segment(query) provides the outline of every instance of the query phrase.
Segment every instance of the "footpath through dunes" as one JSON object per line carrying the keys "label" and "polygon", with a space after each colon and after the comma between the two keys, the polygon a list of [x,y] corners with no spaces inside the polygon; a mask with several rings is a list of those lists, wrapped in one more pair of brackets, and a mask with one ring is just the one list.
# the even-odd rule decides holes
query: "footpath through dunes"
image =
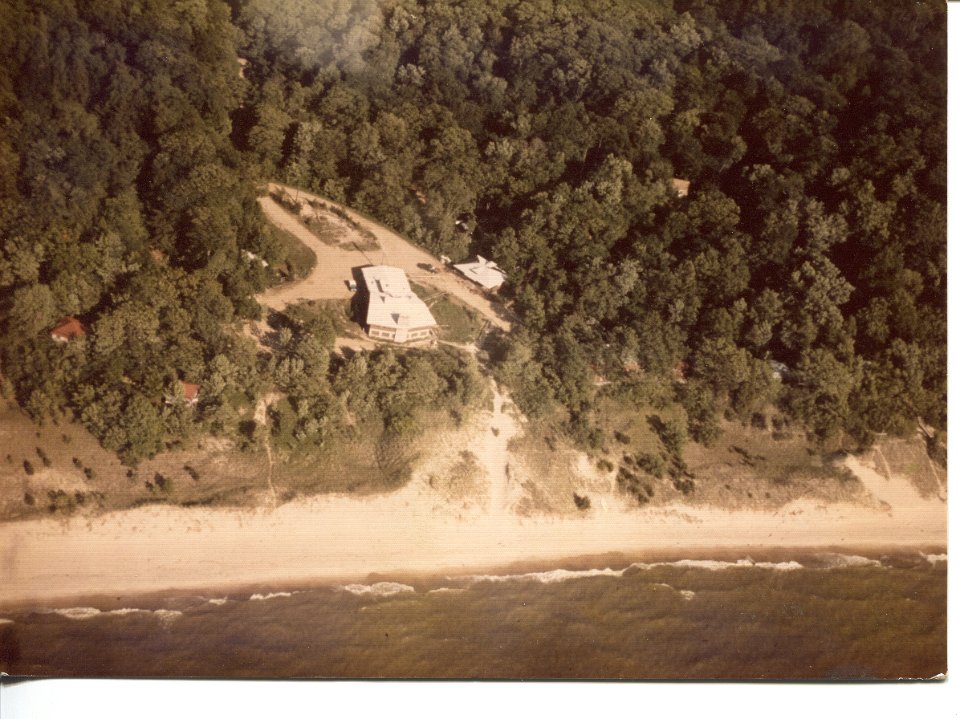
{"label": "footpath through dunes", "polygon": [[[347,248],[353,243],[341,241],[340,246],[328,245],[322,242],[293,215],[269,197],[261,197],[259,201],[267,217],[272,223],[294,235],[315,252],[317,259],[316,267],[306,279],[288,285],[270,290],[257,299],[262,303],[274,309],[281,309],[289,303],[313,299],[337,299],[350,297],[347,282],[354,277],[351,269],[370,264],[384,264],[402,268],[411,279],[451,295],[478,312],[494,326],[509,332],[510,323],[494,305],[467,281],[443,266],[438,259],[404,239],[392,230],[364,217],[350,208],[313,194],[277,183],[269,183],[268,192],[284,192],[303,201],[316,201],[341,210],[357,225],[374,236],[380,249],[367,251]],[[422,270],[421,263],[437,266],[440,271],[435,274]],[[363,243],[362,238],[357,238],[357,246]],[[335,221],[339,219],[330,212],[330,217]]]}

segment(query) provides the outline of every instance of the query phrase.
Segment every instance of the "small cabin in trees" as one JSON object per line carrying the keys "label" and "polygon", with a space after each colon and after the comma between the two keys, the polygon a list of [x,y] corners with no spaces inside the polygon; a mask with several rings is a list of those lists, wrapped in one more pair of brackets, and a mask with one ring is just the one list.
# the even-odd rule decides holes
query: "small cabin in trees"
{"label": "small cabin in trees", "polygon": [[76,318],[71,316],[66,316],[52,330],[50,335],[53,340],[60,343],[66,343],[77,337],[84,337],[86,334],[86,326]]}
{"label": "small cabin in trees", "polygon": [[189,405],[193,405],[197,404],[199,397],[200,385],[193,383],[181,381],[181,385],[185,402]]}
{"label": "small cabin in trees", "polygon": [[688,197],[691,181],[679,178],[671,178],[671,186],[676,195],[681,198]]}
{"label": "small cabin in trees", "polygon": [[477,255],[476,260],[472,262],[454,264],[455,268],[468,279],[488,290],[495,290],[505,282],[506,278],[504,273],[494,262]]}

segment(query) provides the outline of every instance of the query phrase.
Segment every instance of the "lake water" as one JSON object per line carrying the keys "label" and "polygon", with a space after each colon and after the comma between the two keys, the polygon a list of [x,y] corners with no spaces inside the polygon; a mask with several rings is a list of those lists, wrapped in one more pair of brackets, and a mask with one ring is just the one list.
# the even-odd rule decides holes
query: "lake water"
{"label": "lake water", "polygon": [[0,612],[0,669],[6,673],[73,676],[577,678],[797,678],[838,679],[930,677],[946,670],[946,556],[934,550],[910,553],[847,555],[819,552],[785,552],[775,556],[717,555],[704,558],[647,558],[642,561],[578,559],[553,568],[509,570],[493,575],[425,578],[372,577],[363,583],[96,599],[59,607],[27,607]]}

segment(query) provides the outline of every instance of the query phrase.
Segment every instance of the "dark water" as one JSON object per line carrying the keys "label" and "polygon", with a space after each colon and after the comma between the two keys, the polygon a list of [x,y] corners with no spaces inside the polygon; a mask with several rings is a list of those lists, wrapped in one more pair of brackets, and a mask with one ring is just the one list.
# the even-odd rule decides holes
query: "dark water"
{"label": "dark water", "polygon": [[370,581],[365,584],[223,594],[217,593],[95,601],[57,610],[32,608],[0,613],[8,622],[0,624],[0,670],[13,674],[80,676],[587,678],[870,678],[930,677],[946,670],[946,562],[924,553],[860,557],[813,553],[772,559],[660,562],[593,565],[596,569],[554,570],[523,575]]}

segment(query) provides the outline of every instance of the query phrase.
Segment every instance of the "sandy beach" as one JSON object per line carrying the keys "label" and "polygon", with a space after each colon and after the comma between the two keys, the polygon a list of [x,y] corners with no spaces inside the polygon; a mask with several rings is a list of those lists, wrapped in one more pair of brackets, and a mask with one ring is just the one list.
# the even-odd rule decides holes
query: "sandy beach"
{"label": "sandy beach", "polygon": [[[99,516],[13,522],[0,525],[0,604],[53,601],[71,597],[160,591],[362,578],[369,575],[463,573],[525,561],[548,562],[571,557],[609,553],[689,552],[696,549],[763,551],[794,548],[946,547],[946,502],[937,496],[923,498],[905,478],[882,476],[855,457],[847,457],[846,464],[860,479],[872,497],[862,504],[796,501],[773,512],[731,511],[718,508],[673,506],[646,509],[629,506],[616,491],[596,498],[590,511],[572,516],[519,516],[515,511],[518,481],[510,476],[508,442],[520,429],[498,393],[493,412],[481,418],[485,433],[475,438],[474,450],[488,477],[487,500],[469,504],[440,495],[424,471],[416,472],[410,483],[395,493],[365,498],[331,495],[313,497],[255,511],[151,506]],[[439,468],[434,456],[431,473]]]}

